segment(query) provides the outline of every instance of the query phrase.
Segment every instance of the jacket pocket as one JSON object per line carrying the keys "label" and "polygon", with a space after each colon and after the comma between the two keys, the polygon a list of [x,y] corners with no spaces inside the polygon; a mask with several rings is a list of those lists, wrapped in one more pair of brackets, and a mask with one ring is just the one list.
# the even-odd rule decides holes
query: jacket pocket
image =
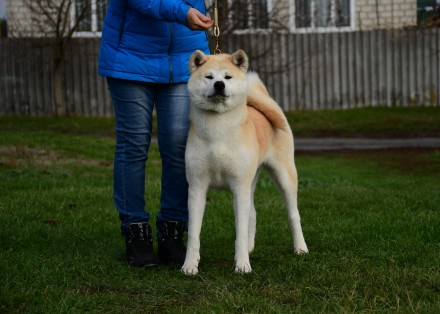
{"label": "jacket pocket", "polygon": [[124,27],[124,23],[122,23],[119,29],[119,34],[117,48],[119,48],[123,37]]}
{"label": "jacket pocket", "polygon": [[127,12],[129,11],[126,9],[122,19],[120,23],[119,30],[119,35],[118,39],[117,48],[119,48],[121,44],[125,27],[127,16]]}

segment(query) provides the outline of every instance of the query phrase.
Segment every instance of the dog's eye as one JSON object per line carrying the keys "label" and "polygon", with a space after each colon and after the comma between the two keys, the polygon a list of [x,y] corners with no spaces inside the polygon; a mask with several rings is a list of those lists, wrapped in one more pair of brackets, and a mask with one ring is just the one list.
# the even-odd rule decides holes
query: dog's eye
{"label": "dog's eye", "polygon": [[206,77],[207,79],[212,80],[213,78],[213,76],[211,75],[207,75]]}
{"label": "dog's eye", "polygon": [[228,75],[226,75],[225,78],[227,80],[231,79],[232,77]]}

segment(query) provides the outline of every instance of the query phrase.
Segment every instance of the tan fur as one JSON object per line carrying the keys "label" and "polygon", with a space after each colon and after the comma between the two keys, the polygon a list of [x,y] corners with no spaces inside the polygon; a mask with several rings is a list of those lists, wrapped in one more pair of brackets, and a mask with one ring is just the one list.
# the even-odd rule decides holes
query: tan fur
{"label": "tan fur", "polygon": [[192,56],[190,61],[191,77],[188,85],[191,101],[191,124],[186,151],[186,170],[189,187],[189,213],[188,246],[186,259],[181,271],[187,274],[197,274],[200,255],[200,233],[205,205],[207,191],[210,187],[227,188],[233,191],[236,226],[235,271],[247,273],[251,271],[249,256],[254,247],[255,227],[256,217],[253,196],[260,166],[265,166],[279,186],[285,200],[296,253],[304,253],[308,251],[302,232],[297,204],[297,177],[293,153],[293,136],[288,123],[281,109],[269,95],[265,86],[255,73],[247,73],[248,61],[246,54],[242,51],[238,51],[231,55],[222,54],[210,57],[197,50]]}
{"label": "tan fur", "polygon": [[289,131],[290,127],[284,114],[281,109],[276,103],[269,95],[266,88],[262,82],[258,79],[251,83],[247,97],[247,104],[257,110],[261,112],[272,125],[276,128],[283,129],[281,130]]}

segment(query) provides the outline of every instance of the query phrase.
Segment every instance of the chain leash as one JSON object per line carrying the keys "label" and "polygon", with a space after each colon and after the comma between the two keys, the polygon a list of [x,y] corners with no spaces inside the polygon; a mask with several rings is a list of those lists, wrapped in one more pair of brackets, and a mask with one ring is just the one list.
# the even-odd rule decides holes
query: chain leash
{"label": "chain leash", "polygon": [[220,31],[220,29],[218,23],[218,5],[217,0],[215,0],[214,11],[214,25],[213,29],[216,42],[216,46],[214,50],[214,55],[217,54],[221,53],[221,51],[219,47]]}

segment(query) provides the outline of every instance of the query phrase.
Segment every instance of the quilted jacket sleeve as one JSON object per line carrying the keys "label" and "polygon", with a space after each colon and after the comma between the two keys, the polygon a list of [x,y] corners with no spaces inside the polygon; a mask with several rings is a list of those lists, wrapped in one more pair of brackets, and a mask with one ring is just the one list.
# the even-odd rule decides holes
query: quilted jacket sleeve
{"label": "quilted jacket sleeve", "polygon": [[186,25],[186,19],[188,11],[190,7],[186,2],[179,0],[129,0],[129,6],[138,11],[144,15],[150,18],[158,20],[162,20],[170,22],[177,22],[181,24]]}

